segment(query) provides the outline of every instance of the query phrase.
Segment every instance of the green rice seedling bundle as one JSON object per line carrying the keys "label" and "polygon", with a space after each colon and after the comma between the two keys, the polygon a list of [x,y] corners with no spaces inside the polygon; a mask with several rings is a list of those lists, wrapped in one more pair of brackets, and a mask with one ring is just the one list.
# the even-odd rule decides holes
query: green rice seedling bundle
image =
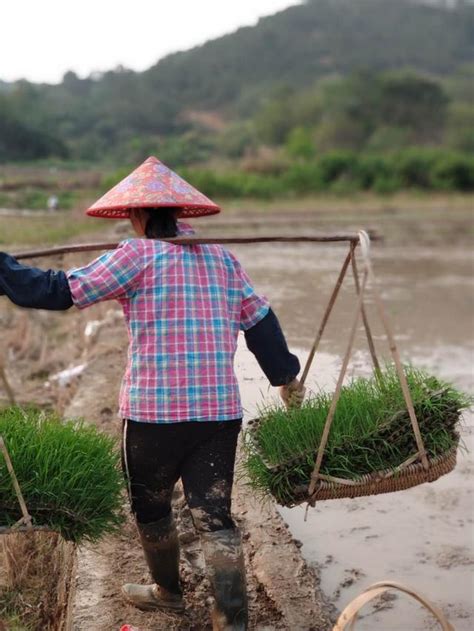
{"label": "green rice seedling bundle", "polygon": [[[34,409],[21,409],[17,407],[11,407],[0,411],[0,435],[4,440],[29,513],[33,519],[33,525],[49,528],[58,532],[66,539],[76,542],[95,540],[118,527],[121,521],[122,491],[123,486],[119,454],[113,439],[91,426],[78,422],[63,422],[58,418]],[[10,527],[23,517],[4,458],[0,452],[0,527]]]}
{"label": "green rice seedling bundle", "polygon": [[[386,368],[379,376],[371,378],[358,378],[342,389],[323,458],[320,473],[327,478],[340,480],[342,491],[336,497],[347,497],[388,491],[383,485],[377,490],[374,483],[382,478],[399,475],[398,469],[418,452],[415,436],[395,368]],[[244,454],[243,467],[252,487],[261,494],[272,494],[279,503],[289,506],[299,503],[308,497],[307,490],[332,399],[332,393],[321,392],[305,402],[301,408],[288,410],[278,407],[263,410],[260,419],[250,425],[244,436]],[[453,452],[452,469],[459,437],[456,428],[462,409],[469,406],[471,400],[453,387],[422,371],[407,366],[405,370],[419,426],[429,461],[435,463],[446,454]],[[370,493],[356,491],[361,480],[369,481],[373,487]],[[440,470],[424,481],[438,477],[448,470]],[[413,478],[403,489],[421,482]]]}

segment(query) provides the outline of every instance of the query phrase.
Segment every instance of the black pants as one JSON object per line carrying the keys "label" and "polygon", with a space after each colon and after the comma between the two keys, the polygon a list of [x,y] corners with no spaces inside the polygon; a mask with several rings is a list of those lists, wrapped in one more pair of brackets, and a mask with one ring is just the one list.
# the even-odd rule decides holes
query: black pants
{"label": "black pants", "polygon": [[169,515],[171,508],[171,498],[175,484],[181,477],[186,499],[196,527],[199,531],[210,532],[234,527],[231,515],[231,497],[237,441],[242,422],[241,419],[220,422],[187,422],[167,424],[159,423],[144,423],[124,420],[123,429],[122,458],[124,472],[127,479],[132,510],[138,522],[144,524],[157,521]]}

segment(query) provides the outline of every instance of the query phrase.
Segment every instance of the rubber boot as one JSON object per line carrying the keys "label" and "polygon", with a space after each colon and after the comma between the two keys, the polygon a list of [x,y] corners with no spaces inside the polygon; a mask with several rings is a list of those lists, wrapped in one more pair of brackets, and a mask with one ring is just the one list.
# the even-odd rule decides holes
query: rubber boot
{"label": "rubber boot", "polygon": [[122,587],[122,593],[127,600],[139,608],[148,611],[156,609],[165,608],[182,611],[184,607],[179,577],[179,543],[177,530],[171,513],[170,515],[156,522],[145,524],[137,523],[139,535],[149,569],[155,584],[145,586],[133,584],[127,584]]}
{"label": "rubber boot", "polygon": [[213,532],[207,532],[201,533],[202,545],[208,574],[214,594],[215,606],[212,616],[213,631],[245,631],[248,627],[248,607],[244,560],[240,532],[236,529],[227,529]]}

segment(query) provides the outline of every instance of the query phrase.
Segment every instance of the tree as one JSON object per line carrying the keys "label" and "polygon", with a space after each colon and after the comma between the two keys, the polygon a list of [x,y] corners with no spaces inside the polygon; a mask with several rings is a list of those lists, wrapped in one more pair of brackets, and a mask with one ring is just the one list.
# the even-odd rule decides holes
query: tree
{"label": "tree", "polygon": [[255,126],[258,137],[265,143],[272,145],[278,145],[283,143],[294,123],[293,116],[293,108],[292,104],[294,96],[294,91],[288,86],[279,86],[272,94],[257,114],[255,118]]}
{"label": "tree", "polygon": [[441,85],[435,81],[413,73],[387,73],[377,74],[361,72],[349,77],[328,83],[323,89],[322,102],[322,119],[316,133],[318,145],[327,148],[343,148],[362,149],[368,146],[372,148],[382,148],[385,142],[390,149],[390,138],[398,147],[410,144],[434,144],[441,141],[446,124],[449,100]]}
{"label": "tree", "polygon": [[308,160],[314,157],[315,153],[315,146],[311,136],[311,132],[306,128],[300,126],[292,129],[288,136],[285,144],[285,148],[289,156],[293,158]]}
{"label": "tree", "polygon": [[4,162],[8,160],[30,160],[47,157],[53,155],[63,157],[67,157],[67,151],[65,146],[59,139],[41,131],[27,126],[15,117],[5,99],[0,99],[0,161]]}
{"label": "tree", "polygon": [[434,143],[442,138],[447,118],[447,111],[449,99],[440,84],[430,79],[414,74],[390,74],[381,75],[377,80],[379,96],[377,117],[379,125],[385,123],[392,127],[410,130],[413,141],[419,143]]}

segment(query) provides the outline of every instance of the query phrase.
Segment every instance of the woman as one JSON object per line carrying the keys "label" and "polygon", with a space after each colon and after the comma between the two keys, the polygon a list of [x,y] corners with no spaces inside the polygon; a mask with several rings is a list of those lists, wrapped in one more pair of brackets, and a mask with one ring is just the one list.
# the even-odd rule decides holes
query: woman
{"label": "woman", "polygon": [[217,206],[152,157],[87,210],[89,215],[116,218],[128,217],[138,238],[126,240],[85,267],[62,272],[39,270],[23,266],[9,255],[0,253],[0,291],[20,306],[52,309],[85,308],[101,301],[115,299],[121,303],[129,333],[129,356],[120,396],[120,415],[123,420],[123,464],[133,511],[144,552],[154,583],[146,586],[128,584],[123,586],[123,597],[141,609],[184,609],[179,573],[179,544],[171,507],[172,490],[180,477],[196,529],[200,534],[208,572],[215,598],[214,629],[246,629],[248,616],[244,566],[240,535],[231,517],[231,495],[237,440],[242,421],[242,408],[233,363],[239,329],[244,331],[246,342],[273,386],[281,386],[281,395],[286,404],[299,404],[304,394],[296,378],[300,368],[297,358],[290,353],[277,319],[265,298],[256,294],[249,279],[235,257],[219,245],[175,245],[159,239],[192,234],[190,227],[177,221],[177,217],[198,216],[220,212]]}

